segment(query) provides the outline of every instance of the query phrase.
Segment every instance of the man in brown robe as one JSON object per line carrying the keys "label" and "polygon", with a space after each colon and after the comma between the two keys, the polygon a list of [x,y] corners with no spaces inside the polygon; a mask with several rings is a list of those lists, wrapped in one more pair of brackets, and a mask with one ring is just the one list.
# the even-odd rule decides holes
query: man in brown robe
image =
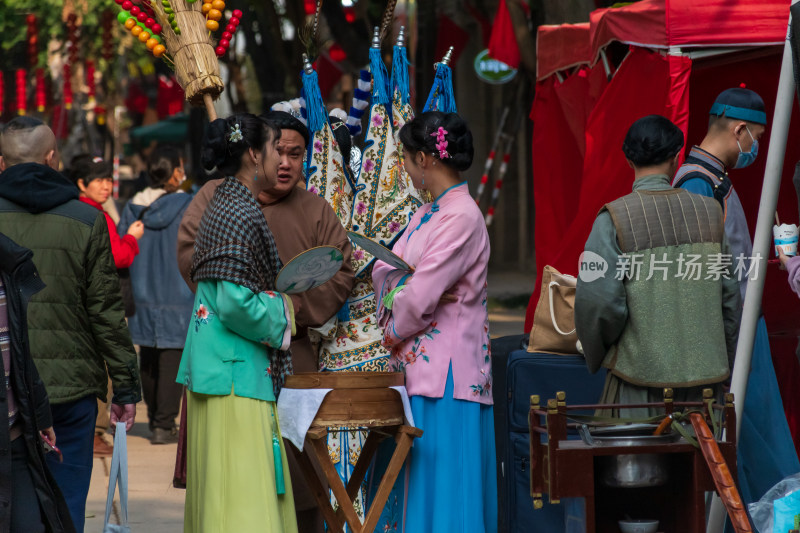
{"label": "man in brown robe", "polygon": [[[294,372],[315,372],[319,370],[318,357],[307,335],[308,327],[320,327],[342,308],[352,288],[354,276],[351,260],[352,246],[342,224],[326,200],[297,186],[303,176],[303,159],[309,139],[308,129],[297,119],[284,111],[269,111],[262,116],[280,128],[282,134],[277,148],[281,158],[276,186],[261,191],[257,198],[276,243],[281,261],[285,264],[303,251],[317,246],[328,245],[337,247],[344,255],[343,267],[330,281],[315,289],[291,296],[294,308],[297,333],[292,339],[291,347]],[[199,191],[186,210],[178,232],[177,252],[179,269],[185,281],[193,291],[197,288],[190,275],[195,238],[205,209],[222,179],[208,181]],[[288,454],[299,532],[322,532],[322,518],[313,495],[303,479],[292,454]]]}

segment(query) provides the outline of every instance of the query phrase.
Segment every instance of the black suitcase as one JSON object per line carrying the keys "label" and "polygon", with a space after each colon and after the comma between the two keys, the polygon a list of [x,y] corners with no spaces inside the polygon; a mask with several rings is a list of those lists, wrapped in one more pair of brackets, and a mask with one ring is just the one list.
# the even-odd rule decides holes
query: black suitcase
{"label": "black suitcase", "polygon": [[528,417],[531,395],[538,394],[544,404],[548,398],[554,398],[557,391],[565,391],[568,403],[596,403],[601,396],[605,379],[604,369],[593,375],[588,372],[583,357],[578,355],[566,356],[528,352],[523,348],[507,353],[494,353],[495,343],[509,338],[493,340],[493,365],[496,439],[497,443],[498,497],[499,531],[503,533],[563,533],[567,530],[564,503],[557,505],[546,503],[543,509],[534,511],[530,494],[530,470]]}

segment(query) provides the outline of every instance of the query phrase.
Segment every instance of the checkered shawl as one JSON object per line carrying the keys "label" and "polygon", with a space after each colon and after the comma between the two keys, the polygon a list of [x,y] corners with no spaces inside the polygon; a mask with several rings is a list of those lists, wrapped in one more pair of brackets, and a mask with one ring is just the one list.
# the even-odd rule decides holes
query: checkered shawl
{"label": "checkered shawl", "polygon": [[[276,277],[282,265],[273,236],[257,202],[249,189],[234,177],[226,177],[217,189],[201,220],[195,243],[191,275],[195,282],[212,279],[228,281],[247,288],[256,293],[274,289]],[[292,374],[291,353],[268,348],[271,374],[276,398],[287,374]]]}

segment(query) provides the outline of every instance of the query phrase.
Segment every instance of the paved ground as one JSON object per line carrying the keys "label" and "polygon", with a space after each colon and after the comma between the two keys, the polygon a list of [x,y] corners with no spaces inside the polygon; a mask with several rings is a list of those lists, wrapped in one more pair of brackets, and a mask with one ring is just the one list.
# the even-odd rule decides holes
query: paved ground
{"label": "paved ground", "polygon": [[535,272],[526,273],[514,272],[489,272],[488,289],[490,301],[490,334],[492,338],[515,334],[523,333],[524,328],[525,310],[530,296],[535,290]]}
{"label": "paved ground", "polygon": [[[137,411],[137,422],[128,435],[129,487],[129,522],[133,532],[150,533],[178,533],[183,531],[183,508],[185,491],[173,488],[172,481],[176,449],[176,444],[155,446],[151,445],[148,439],[147,417],[144,403],[139,403]],[[91,485],[87,506],[86,533],[102,533],[108,483],[108,472],[110,465],[110,458],[95,458]],[[116,502],[120,496],[117,490]]]}
{"label": "paved ground", "polygon": [[[176,445],[152,446],[148,439],[146,408],[141,402],[137,410],[137,422],[128,434],[129,488],[129,522],[134,532],[151,533],[182,533],[184,498],[185,491],[173,488],[172,483]],[[490,273],[489,286],[490,297],[495,303],[490,311],[490,330],[493,337],[522,333],[525,313],[524,307],[502,308],[502,301],[525,301],[533,290],[535,281],[531,275],[515,273]],[[85,529],[86,533],[102,533],[107,492],[110,458],[95,458],[92,480],[87,507],[87,517]]]}

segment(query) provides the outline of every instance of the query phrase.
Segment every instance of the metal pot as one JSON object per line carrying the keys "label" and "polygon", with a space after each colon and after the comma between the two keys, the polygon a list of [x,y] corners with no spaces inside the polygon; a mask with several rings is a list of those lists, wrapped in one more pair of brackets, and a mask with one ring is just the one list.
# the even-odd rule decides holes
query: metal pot
{"label": "metal pot", "polygon": [[[621,454],[596,457],[599,476],[602,483],[607,486],[621,488],[636,488],[662,486],[668,482],[669,474],[666,454]],[[626,428],[619,430],[620,435],[615,435],[611,428],[607,428],[592,435],[584,424],[580,431],[581,436],[585,443],[592,446],[611,446],[618,447],[622,446],[631,447],[675,442],[681,437],[676,434],[668,434],[655,436],[651,434],[639,435],[625,434],[631,430]],[[652,429],[646,428],[652,434]]]}
{"label": "metal pot", "polygon": [[610,487],[625,488],[636,488],[662,486],[668,482],[669,475],[665,456],[656,454],[626,454],[622,455],[597,457],[600,478],[603,484]]}

